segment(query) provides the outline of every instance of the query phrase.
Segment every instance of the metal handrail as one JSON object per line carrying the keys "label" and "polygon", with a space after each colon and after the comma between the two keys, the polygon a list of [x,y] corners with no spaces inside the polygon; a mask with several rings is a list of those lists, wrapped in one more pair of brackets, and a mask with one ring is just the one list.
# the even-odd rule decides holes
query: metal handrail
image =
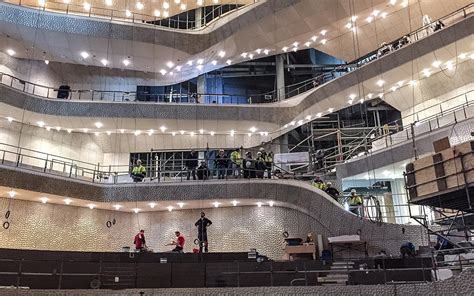
{"label": "metal handrail", "polygon": [[[145,25],[158,26],[170,29],[181,30],[199,30],[205,28],[223,16],[241,9],[259,1],[260,0],[253,0],[253,2],[245,1],[233,0],[236,2],[217,5],[212,5],[213,7],[211,11],[201,16],[201,18],[190,21],[189,19],[183,20],[178,19],[180,14],[172,16],[164,17],[134,12],[127,10],[126,11],[108,8],[90,6],[87,11],[84,6],[75,4],[50,1],[45,1],[43,6],[40,5],[26,4],[20,0],[6,0],[4,3],[38,9],[40,11],[46,11],[56,13],[64,13],[69,15],[86,16],[84,17],[112,20],[126,22],[130,22]],[[223,12],[223,7],[228,7],[229,11]],[[188,12],[190,10],[181,12],[183,13]],[[207,21],[210,16],[212,19]],[[198,23],[202,25],[197,26]]]}
{"label": "metal handrail", "polygon": [[[379,52],[385,46],[382,46],[370,53],[350,63],[338,66],[333,71],[321,74],[312,78],[268,92],[257,94],[242,95],[224,94],[209,94],[203,93],[199,94],[183,93],[179,94],[179,98],[183,96],[187,98],[186,102],[178,101],[181,103],[197,103],[197,100],[193,98],[193,95],[211,97],[217,97],[215,104],[220,104],[218,98],[221,97],[230,97],[230,104],[238,104],[243,98],[246,104],[270,103],[288,99],[322,85],[335,78],[337,73],[341,73],[341,69],[349,73],[382,57]],[[68,99],[80,100],[84,100],[83,94],[91,93],[91,98],[86,100],[91,101],[95,101],[95,95],[99,93],[99,100],[109,97],[107,101],[120,102],[136,101],[137,97],[137,93],[133,91],[72,90],[68,91]],[[0,83],[7,85],[9,83],[4,83],[2,77],[10,77],[10,87],[29,93],[47,98],[55,98],[54,95],[57,94],[58,89],[53,87],[41,85],[29,82],[8,74],[0,72]],[[474,2],[432,22],[445,21],[454,16],[461,14],[462,18],[468,17],[474,7]],[[163,101],[173,101],[178,95],[178,94],[159,94],[143,95],[147,100],[150,98],[156,102]],[[432,24],[418,28],[406,35],[413,38],[413,42],[417,41],[429,35],[424,33],[423,36],[419,36],[419,32],[426,32],[431,28]],[[403,47],[401,46],[390,51],[391,54]],[[21,85],[18,87],[13,87],[14,80]],[[400,39],[390,42],[390,44],[397,43]],[[268,101],[264,100],[267,96],[272,98]],[[38,94],[38,88],[42,89],[42,93]],[[330,73],[330,80],[325,78]],[[259,98],[256,103],[252,98]],[[278,94],[285,93],[283,98]],[[225,101],[221,104],[228,104]],[[74,94],[78,95],[74,99]],[[322,79],[321,84],[318,80]]]}

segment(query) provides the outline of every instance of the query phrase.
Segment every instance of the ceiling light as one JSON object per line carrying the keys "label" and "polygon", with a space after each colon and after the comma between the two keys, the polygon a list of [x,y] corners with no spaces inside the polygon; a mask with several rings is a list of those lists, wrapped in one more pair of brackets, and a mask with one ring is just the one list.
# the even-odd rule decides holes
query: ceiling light
{"label": "ceiling light", "polygon": [[202,65],[204,63],[204,59],[198,59],[197,62],[197,64]]}
{"label": "ceiling light", "polygon": [[235,132],[234,130],[231,130],[230,133],[231,136],[234,136]]}
{"label": "ceiling light", "polygon": [[122,135],[125,131],[124,129],[123,129],[121,129],[119,130]]}
{"label": "ceiling light", "polygon": [[379,10],[373,10],[372,15],[376,17],[380,12]]}
{"label": "ceiling light", "polygon": [[240,55],[244,58],[246,58],[248,54],[245,52],[244,52]]}
{"label": "ceiling light", "polygon": [[111,0],[105,0],[105,4],[108,6],[112,6],[113,5],[113,1]]}
{"label": "ceiling light", "polygon": [[130,10],[126,10],[125,13],[126,17],[131,17],[132,16],[132,12]]}
{"label": "ceiling light", "polygon": [[269,49],[264,49],[264,51],[263,51],[265,55],[268,55],[269,53]]}
{"label": "ceiling light", "polygon": [[200,72],[203,68],[203,65],[197,65],[196,67]]}
{"label": "ceiling light", "polygon": [[51,129],[51,127],[47,126],[46,129],[48,131],[52,130]]}
{"label": "ceiling light", "polygon": [[216,201],[217,202],[211,203],[215,206],[214,207],[218,208],[221,203],[220,203]]}
{"label": "ceiling light", "polygon": [[309,121],[309,119],[310,121],[312,117],[310,116],[312,115],[307,115],[305,119]]}
{"label": "ceiling light", "polygon": [[91,8],[91,4],[87,2],[86,1],[83,5],[84,10],[89,11]]}
{"label": "ceiling light", "polygon": [[314,43],[317,39],[319,37],[317,36],[312,36],[311,39]]}
{"label": "ceiling light", "polygon": [[133,210],[134,213],[135,211],[136,215],[140,210],[139,208],[135,208],[131,210]]}
{"label": "ceiling light", "polygon": [[283,46],[282,51],[287,52],[288,48],[289,47],[284,47]]}
{"label": "ceiling light", "polygon": [[392,86],[391,89],[392,92],[395,92],[398,88],[398,86]]}
{"label": "ceiling light", "polygon": [[249,59],[253,59],[254,57],[254,55],[252,54],[250,54],[248,55]]}
{"label": "ceiling light", "polygon": [[102,126],[103,128],[103,124],[101,122],[97,122],[96,121],[95,126],[100,129]]}
{"label": "ceiling light", "polygon": [[351,29],[352,28],[352,24],[350,23],[348,23],[344,26],[348,29]]}
{"label": "ceiling light", "polygon": [[257,130],[257,128],[255,127],[251,127],[249,130],[253,133],[255,133]]}
{"label": "ceiling light", "polygon": [[231,60],[227,60],[226,63],[227,65],[231,65],[232,63],[232,61]]}
{"label": "ceiling light", "polygon": [[380,93],[376,96],[379,98],[383,98],[384,94],[385,93]]}
{"label": "ceiling light", "polygon": [[257,207],[261,207],[262,206],[262,202],[257,202]]}
{"label": "ceiling light", "polygon": [[155,130],[151,129],[146,133],[150,136],[152,136],[154,132],[154,131]]}
{"label": "ceiling light", "polygon": [[67,129],[67,132],[70,133],[72,132],[72,129],[68,128],[70,129]]}
{"label": "ceiling light", "polygon": [[385,81],[380,79],[381,80],[379,80],[375,83],[380,87],[382,87],[385,83]]}
{"label": "ceiling light", "polygon": [[323,30],[319,33],[324,36],[325,36],[327,32],[327,30]]}
{"label": "ceiling light", "polygon": [[459,58],[464,59],[468,56],[467,55],[466,53],[461,53],[459,56]]}
{"label": "ceiling light", "polygon": [[402,8],[403,6],[404,8],[408,6],[408,0],[406,0],[402,2],[401,4]]}
{"label": "ceiling light", "polygon": [[187,5],[183,3],[180,5],[180,9],[182,10],[186,10],[187,6]]}
{"label": "ceiling light", "polygon": [[330,113],[332,113],[334,110],[334,108],[329,108],[328,111]]}
{"label": "ceiling light", "polygon": [[50,61],[48,60],[44,60],[44,62],[47,66],[48,65]]}
{"label": "ceiling light", "polygon": [[297,46],[296,48],[295,46],[292,50],[294,51],[292,52],[297,52],[298,50]]}
{"label": "ceiling light", "polygon": [[10,123],[14,120],[12,119],[14,118],[10,117],[5,118],[9,121],[7,122],[11,122]]}
{"label": "ceiling light", "polygon": [[215,66],[216,64],[217,66],[217,62],[218,61],[214,60],[210,63]]}
{"label": "ceiling light", "polygon": [[448,70],[452,70],[453,66],[453,63],[451,61],[447,61],[449,62],[446,62],[446,66]]}
{"label": "ceiling light", "polygon": [[190,132],[190,136],[194,136],[196,134],[194,132]]}
{"label": "ceiling light", "polygon": [[204,1],[202,0],[197,0],[197,5],[202,6]]}
{"label": "ceiling light", "polygon": [[142,132],[138,130],[134,132],[135,137],[136,136],[139,136],[141,133]]}
{"label": "ceiling light", "polygon": [[309,47],[311,44],[311,42],[306,42],[305,45],[307,47]]}
{"label": "ceiling light", "polygon": [[298,123],[298,125],[302,125],[303,124],[303,120],[299,120]]}
{"label": "ceiling light", "polygon": [[43,204],[46,204],[49,199],[46,197],[41,197],[40,200]]}
{"label": "ceiling light", "polygon": [[131,63],[130,62],[129,59],[124,59],[123,62],[124,65],[127,66]]}
{"label": "ceiling light", "polygon": [[157,203],[152,202],[147,204],[151,207],[149,208],[155,208],[156,204]]}
{"label": "ceiling light", "polygon": [[84,51],[79,54],[81,55],[83,59],[85,59],[89,57],[89,54],[86,52]]}
{"label": "ceiling light", "polygon": [[112,132],[110,131],[106,131],[106,133],[109,137],[110,136]]}
{"label": "ceiling light", "polygon": [[176,204],[180,207],[178,208],[183,208],[184,207],[184,203],[180,202]]}
{"label": "ceiling light", "polygon": [[222,58],[225,57],[226,53],[225,51],[219,51],[218,56]]}
{"label": "ceiling light", "polygon": [[173,209],[173,207],[172,206],[168,206],[167,208],[170,213]]}
{"label": "ceiling light", "polygon": [[170,6],[168,2],[166,1],[164,1],[162,5],[162,6],[164,9],[168,9]]}
{"label": "ceiling light", "polygon": [[402,87],[405,81],[404,80],[400,80],[402,81],[397,82],[398,87]]}
{"label": "ceiling light", "polygon": [[360,104],[363,104],[365,100],[363,98],[359,100]]}
{"label": "ceiling light", "polygon": [[262,50],[263,49],[257,49],[256,52],[257,54],[261,54]]}
{"label": "ceiling light", "polygon": [[273,201],[269,201],[268,203],[270,207],[273,207],[274,203]]}
{"label": "ceiling light", "polygon": [[237,206],[237,205],[239,202],[235,200],[234,200],[231,202],[233,206]]}
{"label": "ceiling light", "polygon": [[327,39],[322,39],[321,41],[321,45],[322,43],[323,45],[327,43]]}
{"label": "ceiling light", "polygon": [[97,138],[99,136],[99,132],[94,132],[94,134]]}
{"label": "ceiling light", "polygon": [[374,96],[372,95],[374,94],[370,93],[366,96],[370,99]]}
{"label": "ceiling light", "polygon": [[351,21],[354,22],[357,20],[358,16],[356,15],[355,15],[351,17]]}
{"label": "ceiling light", "polygon": [[163,10],[163,17],[166,17],[164,18],[169,17],[169,12],[165,10],[164,12]]}
{"label": "ceiling light", "polygon": [[298,42],[294,42],[293,45],[293,47],[297,47],[299,43]]}
{"label": "ceiling light", "polygon": [[15,51],[11,49],[7,49],[6,53],[7,51],[7,55],[8,54],[11,56],[15,55]]}
{"label": "ceiling light", "polygon": [[194,65],[193,64],[193,61],[191,60],[190,60],[186,63],[190,66]]}
{"label": "ceiling light", "polygon": [[56,131],[60,131],[61,129],[62,128],[58,126],[54,129],[56,129]]}
{"label": "ceiling light", "polygon": [[416,85],[417,82],[415,80],[411,80],[410,79],[409,84],[412,86]]}
{"label": "ceiling light", "polygon": [[173,131],[171,134],[173,135],[171,136],[176,136],[176,132]]}
{"label": "ceiling light", "polygon": [[355,99],[356,98],[356,94],[350,94],[349,97],[351,100]]}
{"label": "ceiling light", "polygon": [[213,132],[212,130],[210,133],[211,136],[214,136],[215,134],[214,130]]}
{"label": "ceiling light", "polygon": [[64,203],[67,205],[68,205],[73,201],[71,199],[67,198],[68,199],[64,199]]}
{"label": "ceiling light", "polygon": [[168,61],[166,64],[166,65],[168,68],[172,68],[174,65],[175,64],[171,61]]}
{"label": "ceiling light", "polygon": [[315,115],[320,118],[321,116],[322,118],[322,113],[320,112]]}
{"label": "ceiling light", "polygon": [[44,7],[45,5],[46,0],[38,0],[38,4],[40,7]]}
{"label": "ceiling light", "polygon": [[219,2],[219,0],[213,0],[214,5],[215,4],[218,4]]}
{"label": "ceiling light", "polygon": [[354,100],[349,100],[348,103],[350,105],[352,105],[353,101]]}
{"label": "ceiling light", "polygon": [[370,16],[366,18],[366,21],[369,23],[371,23],[373,20],[374,19],[373,16]]}
{"label": "ceiling light", "polygon": [[161,69],[160,72],[163,76],[164,75],[168,72],[164,69]]}
{"label": "ceiling light", "polygon": [[431,76],[431,72],[430,69],[426,69],[422,70],[424,76],[426,77],[430,77]]}
{"label": "ceiling light", "polygon": [[161,132],[165,132],[167,129],[167,127],[165,126],[161,126],[160,128]]}
{"label": "ceiling light", "polygon": [[161,15],[161,14],[160,10],[156,9],[154,11],[154,16],[156,17],[160,17]]}
{"label": "ceiling light", "polygon": [[176,66],[175,68],[178,72],[181,71],[182,67],[183,66]]}
{"label": "ceiling light", "polygon": [[385,176],[386,176],[390,175],[390,172],[386,170],[385,170],[381,173]]}
{"label": "ceiling light", "polygon": [[108,63],[109,62],[105,59],[102,59],[101,62],[105,67]]}
{"label": "ceiling light", "polygon": [[385,19],[387,17],[388,13],[386,12],[382,12],[381,17]]}
{"label": "ceiling light", "polygon": [[432,64],[432,66],[436,68],[440,66],[442,63],[441,61],[437,60],[435,60]]}
{"label": "ceiling light", "polygon": [[116,209],[114,210],[118,210],[123,207],[122,206],[122,205],[117,204],[112,206]]}
{"label": "ceiling light", "polygon": [[14,198],[17,193],[15,191],[11,190],[7,192],[9,193],[7,194],[11,197],[9,198]]}
{"label": "ceiling light", "polygon": [[142,10],[144,8],[144,4],[140,2],[138,2],[136,3],[136,7],[138,10]]}
{"label": "ceiling light", "polygon": [[296,123],[296,121],[293,121],[289,123],[289,125],[294,126]]}
{"label": "ceiling light", "polygon": [[474,60],[474,53],[470,55],[470,59],[473,60]]}
{"label": "ceiling light", "polygon": [[199,131],[200,134],[203,134],[204,132],[203,128],[202,130],[201,128]]}
{"label": "ceiling light", "polygon": [[183,135],[184,135],[185,131],[184,130],[180,130],[180,134]]}

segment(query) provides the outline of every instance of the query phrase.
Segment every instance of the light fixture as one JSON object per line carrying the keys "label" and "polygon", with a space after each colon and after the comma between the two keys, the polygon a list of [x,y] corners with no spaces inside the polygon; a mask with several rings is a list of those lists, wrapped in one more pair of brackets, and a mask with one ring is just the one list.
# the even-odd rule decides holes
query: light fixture
{"label": "light fixture", "polygon": [[227,60],[226,63],[227,65],[231,65],[232,63],[232,61],[231,60]]}
{"label": "light fixture", "polygon": [[317,36],[312,36],[311,39],[314,43],[317,39],[319,37]]}
{"label": "light fixture", "polygon": [[391,0],[389,1],[390,5],[395,5],[397,1],[398,0]]}
{"label": "light fixture", "polygon": [[321,42],[322,45],[323,43],[323,45],[327,43],[327,39],[323,39],[319,42]]}
{"label": "light fixture", "polygon": [[452,70],[453,66],[453,62],[449,61],[447,62],[446,63],[446,67],[448,70]]}
{"label": "light fixture", "polygon": [[391,91],[394,92],[398,89],[398,86],[396,85],[391,87]]}
{"label": "light fixture", "polygon": [[97,206],[93,204],[88,204],[88,206],[91,210],[95,208]]}
{"label": "light fixture", "polygon": [[443,63],[441,61],[437,60],[435,60],[432,64],[432,66],[436,68],[439,67],[441,67],[439,66]]}
{"label": "light fixture", "polygon": [[473,60],[474,60],[474,53],[470,55],[470,59]]}
{"label": "light fixture", "polygon": [[327,32],[327,30],[323,30],[319,33],[324,36],[325,36]]}
{"label": "light fixture", "polygon": [[309,47],[311,44],[311,42],[306,42],[305,45],[307,47]]}
{"label": "light fixture", "polygon": [[217,62],[218,61],[214,60],[210,63],[215,66],[216,64],[217,66]]}
{"label": "light fixture", "polygon": [[387,17],[388,13],[386,12],[382,12],[381,15],[381,17],[385,19]]}
{"label": "light fixture", "polygon": [[226,52],[221,50],[220,52],[219,50],[218,56],[222,58],[225,57],[226,53]]}
{"label": "light fixture", "polygon": [[178,208],[183,208],[184,207],[184,203],[183,202],[180,202],[176,204],[180,207]]}
{"label": "light fixture", "polygon": [[137,129],[134,133],[135,136],[139,136],[141,133],[142,132],[138,130]]}
{"label": "light fixture", "polygon": [[244,58],[246,58],[248,54],[249,53],[244,52],[240,55]]}
{"label": "light fixture", "polygon": [[204,132],[203,128],[202,130],[201,128],[199,131],[200,134],[203,134]]}
{"label": "light fixture", "polygon": [[297,52],[298,50],[297,46],[296,48],[295,46],[292,50],[293,52]]}
{"label": "light fixture", "polygon": [[161,11],[157,9],[155,9],[154,12],[154,16],[156,17],[160,17],[161,15]]}
{"label": "light fixture", "polygon": [[12,119],[14,118],[10,117],[5,118],[9,121],[7,122],[11,122],[10,123],[14,120]]}
{"label": "light fixture", "polygon": [[138,10],[142,10],[144,8],[144,4],[140,2],[138,2],[136,3],[136,7]]}
{"label": "light fixture", "polygon": [[354,22],[359,18],[357,17],[359,16],[355,15],[351,17],[351,21]]}
{"label": "light fixture", "polygon": [[422,72],[425,77],[429,77],[431,76],[431,72],[430,69],[423,69]]}
{"label": "light fixture", "polygon": [[233,137],[235,133],[235,131],[233,130],[230,131],[230,136],[232,136]]}
{"label": "light fixture", "polygon": [[126,17],[131,17],[132,16],[132,12],[131,11],[127,9],[125,12]]}
{"label": "light fixture", "polygon": [[72,201],[72,200],[68,198],[63,200],[66,205],[70,205]]}
{"label": "light fixture", "polygon": [[213,0],[214,5],[215,4],[218,4],[219,2],[219,0]]}
{"label": "light fixture", "polygon": [[11,56],[15,55],[16,52],[12,49],[7,49],[6,53],[7,51],[7,55],[8,54]]}
{"label": "light fixture", "polygon": [[365,100],[363,98],[359,100],[360,104],[363,104]]}
{"label": "light fixture", "polygon": [[264,49],[263,52],[266,56],[267,55],[269,54],[269,49]]}
{"label": "light fixture", "polygon": [[41,197],[40,200],[43,204],[46,204],[49,199],[46,197]]}
{"label": "light fixture", "polygon": [[263,49],[257,49],[256,52],[257,54],[261,54],[262,50]]}
{"label": "light fixture", "polygon": [[304,118],[309,121],[310,121],[312,117],[310,116],[312,115],[308,115]]}
{"label": "light fixture", "polygon": [[112,132],[110,131],[106,131],[106,133],[109,137],[110,136]]}
{"label": "light fixture", "polygon": [[408,0],[406,0],[402,2],[401,5],[402,7],[406,8],[408,5]]}
{"label": "light fixture", "polygon": [[122,206],[122,205],[117,204],[112,206],[116,209],[114,210],[118,210],[123,207]]}
{"label": "light fixture", "polygon": [[180,9],[182,10],[186,10],[187,6],[187,5],[183,3],[180,5]]}
{"label": "light fixture", "polygon": [[51,127],[47,126],[46,129],[48,131],[52,130],[51,129]]}
{"label": "light fixture", "polygon": [[273,207],[274,203],[274,201],[269,201],[268,203],[270,207]]}
{"label": "light fixture", "polygon": [[200,72],[203,68],[203,65],[197,65],[196,67]]}
{"label": "light fixture", "polygon": [[141,210],[139,208],[135,208],[133,209],[132,209],[136,214]]}
{"label": "light fixture", "polygon": [[195,134],[195,132],[191,131],[190,134],[190,135],[192,138]]}
{"label": "light fixture", "polygon": [[128,59],[124,59],[123,62],[124,65],[127,66],[130,64],[130,60]]}
{"label": "light fixture", "polygon": [[385,93],[380,93],[376,96],[379,98],[383,98],[384,94]]}
{"label": "light fixture", "polygon": [[173,207],[172,206],[168,206],[167,208],[170,213],[173,209]]}
{"label": "light fixture", "polygon": [[377,15],[381,12],[378,10],[373,10],[372,14],[374,17],[379,16]]}
{"label": "light fixture", "polygon": [[72,129],[68,128],[67,131],[69,134],[72,132]]}
{"label": "light fixture", "polygon": [[180,134],[183,135],[184,135],[185,131],[184,130],[180,130]]}
{"label": "light fixture", "polygon": [[350,94],[349,97],[352,101],[353,100],[356,98],[356,94]]}
{"label": "light fixture", "polygon": [[410,80],[409,83],[411,86],[415,86],[417,82],[414,80]]}
{"label": "light fixture", "polygon": [[347,29],[351,29],[352,28],[352,24],[350,22],[345,25],[345,26]]}
{"label": "light fixture", "polygon": [[349,100],[348,103],[350,105],[352,105],[353,101],[354,100]]}
{"label": "light fixture", "polygon": [[84,59],[88,58],[89,56],[89,54],[85,51],[84,51],[80,53],[81,57]]}
{"label": "light fixture", "polygon": [[216,201],[216,202],[211,203],[213,204],[215,208],[218,208],[221,203],[220,203]]}
{"label": "light fixture", "polygon": [[253,59],[254,57],[254,55],[252,54],[250,54],[248,55],[249,59]]}
{"label": "light fixture", "polygon": [[61,129],[62,128],[58,126],[54,129],[57,129],[55,130],[59,132]]}
{"label": "light fixture", "polygon": [[296,124],[296,121],[293,121],[289,123],[292,127],[293,126]]}
{"label": "light fixture", "polygon": [[372,16],[370,16],[366,18],[366,20],[369,24],[370,23],[373,21],[374,17]]}
{"label": "light fixture", "polygon": [[330,113],[332,113],[334,110],[334,108],[329,108],[328,111]]}
{"label": "light fixture", "polygon": [[106,59],[101,59],[101,63],[105,66],[109,63]]}
{"label": "light fixture", "polygon": [[160,72],[163,76],[164,75],[168,72],[164,69],[161,69]]}
{"label": "light fixture", "polygon": [[315,115],[319,118],[322,117],[322,113],[320,112]]}
{"label": "light fixture", "polygon": [[180,4],[181,2],[181,0],[174,0],[175,4]]}
{"label": "light fixture", "polygon": [[97,122],[96,121],[95,125],[99,130],[102,126],[103,128],[103,124],[101,122]]}
{"label": "light fixture", "polygon": [[461,53],[459,56],[459,58],[464,59],[468,56],[467,55],[466,53]]}
{"label": "light fixture", "polygon": [[174,131],[170,134],[172,134],[172,136],[176,136],[176,132]]}
{"label": "light fixture", "polygon": [[91,8],[91,4],[87,2],[86,1],[83,5],[84,10],[89,11]]}
{"label": "light fixture", "polygon": [[168,16],[169,18],[169,13],[166,9],[164,12],[163,10],[163,17],[167,18]]}
{"label": "light fixture", "polygon": [[151,129],[147,132],[148,136],[152,136],[154,132],[154,131],[155,130]]}
{"label": "light fixture", "polygon": [[170,6],[169,3],[170,2],[164,1],[162,5],[163,8],[165,9],[169,9]]}
{"label": "light fixture", "polygon": [[40,7],[44,7],[45,5],[46,0],[38,0],[38,4]]}
{"label": "light fixture", "polygon": [[168,61],[166,64],[166,65],[168,68],[172,68],[174,65],[175,64],[171,61]]}
{"label": "light fixture", "polygon": [[202,65],[204,63],[204,59],[200,58],[202,59],[198,59],[197,62],[198,65]]}
{"label": "light fixture", "polygon": [[262,206],[262,202],[257,202],[257,207],[261,207]]}
{"label": "light fixture", "polygon": [[282,51],[287,52],[288,51],[288,47],[284,47],[283,46]]}
{"label": "light fixture", "polygon": [[161,132],[165,132],[167,129],[167,127],[165,126],[161,126],[160,129]]}
{"label": "light fixture", "polygon": [[94,132],[94,134],[97,138],[99,136],[99,132]]}
{"label": "light fixture", "polygon": [[249,133],[247,134],[249,138],[250,137],[252,136],[252,133]]}
{"label": "light fixture", "polygon": [[233,206],[237,206],[237,205],[239,202],[235,200],[234,200],[231,202]]}
{"label": "light fixture", "polygon": [[17,193],[15,191],[11,190],[7,192],[9,193],[8,194],[10,198],[14,198]]}
{"label": "light fixture", "polygon": [[303,124],[303,120],[299,120],[297,123],[299,124],[297,125],[302,125]]}
{"label": "light fixture", "polygon": [[214,136],[215,134],[214,130],[213,132],[212,130],[210,133],[211,136]]}
{"label": "light fixture", "polygon": [[124,129],[123,129],[121,129],[119,130],[122,135],[125,131]]}
{"label": "light fixture", "polygon": [[197,0],[197,5],[202,6],[204,1],[202,0]]}
{"label": "light fixture", "polygon": [[379,80],[375,83],[380,87],[382,87],[385,83],[385,81],[380,79],[381,80]]}
{"label": "light fixture", "polygon": [[149,208],[155,208],[156,204],[157,203],[152,202],[147,204],[151,207]]}
{"label": "light fixture", "polygon": [[257,130],[257,128],[255,127],[251,127],[249,130],[253,133],[255,133]]}
{"label": "light fixture", "polygon": [[49,62],[49,60],[44,60],[44,63],[47,65],[49,65],[50,60]]}
{"label": "light fixture", "polygon": [[300,44],[298,42],[294,42],[292,45],[295,47],[296,47]]}
{"label": "light fixture", "polygon": [[176,66],[175,68],[178,72],[181,71],[182,67],[183,66]]}
{"label": "light fixture", "polygon": [[113,5],[113,1],[111,0],[105,0],[105,4],[108,6],[112,6]]}

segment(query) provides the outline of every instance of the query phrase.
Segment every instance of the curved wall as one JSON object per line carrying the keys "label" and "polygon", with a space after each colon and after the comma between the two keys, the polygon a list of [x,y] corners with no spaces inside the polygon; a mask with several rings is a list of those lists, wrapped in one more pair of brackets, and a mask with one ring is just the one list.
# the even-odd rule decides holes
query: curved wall
{"label": "curved wall", "polygon": [[[147,201],[172,201],[209,200],[224,201],[252,199],[265,200],[273,200],[278,206],[294,210],[305,215],[297,225],[301,225],[297,233],[306,232],[305,223],[310,223],[313,231],[326,237],[339,235],[354,234],[360,229],[361,239],[367,241],[371,254],[384,249],[393,254],[398,254],[401,242],[408,239],[418,246],[426,244],[427,237],[421,227],[417,226],[389,224],[377,224],[361,219],[346,211],[323,192],[306,183],[290,180],[249,180],[221,182],[217,181],[174,183],[152,183],[108,185],[85,182],[67,178],[0,166],[0,185],[37,192],[44,194],[52,194],[100,202]],[[268,224],[266,219],[259,220],[258,222],[272,229],[280,214],[277,214]],[[251,221],[259,215],[244,216]],[[277,223],[276,229],[281,225],[287,227],[291,226]],[[275,234],[276,238],[280,233],[281,227]],[[234,230],[228,229],[223,235],[222,240],[226,232]]]}

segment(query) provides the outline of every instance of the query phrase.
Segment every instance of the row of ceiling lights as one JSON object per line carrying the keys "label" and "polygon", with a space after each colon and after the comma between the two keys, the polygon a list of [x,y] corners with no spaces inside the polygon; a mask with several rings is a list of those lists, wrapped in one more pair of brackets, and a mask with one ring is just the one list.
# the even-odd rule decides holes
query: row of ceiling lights
{"label": "row of ceiling lights", "polygon": [[[308,122],[317,118],[321,118],[323,115],[332,113],[334,110],[334,108],[329,108],[326,113],[321,112],[317,113],[314,117],[310,115],[307,115],[304,120],[293,121],[283,126],[284,129],[288,128],[288,127],[297,125],[299,126],[305,123],[305,119],[307,123]],[[448,61],[444,63],[440,60],[436,60],[432,63],[432,67],[437,68],[441,70],[453,70],[456,63],[452,61]],[[410,80],[406,82],[405,80],[401,80],[394,85],[390,88],[390,92],[395,92],[400,88],[407,85],[414,86],[417,84],[417,80]],[[474,53],[461,53],[458,57],[462,60],[470,59],[474,61]],[[425,68],[419,73],[425,77],[430,77],[432,74],[432,68]],[[350,94],[348,98],[348,104],[351,105],[356,101],[357,95],[355,94]],[[386,84],[386,80],[380,79],[375,82],[378,87],[382,87]],[[370,99],[374,98],[374,94],[370,93],[366,95],[366,100],[367,99],[371,100]],[[382,92],[378,94],[375,96],[381,98],[388,92]],[[364,104],[365,98],[362,98],[357,101]]]}
{"label": "row of ceiling lights", "polygon": [[[174,131],[170,133],[172,136],[176,136],[178,134],[183,135],[188,134],[194,136],[197,134],[203,135],[206,134],[213,136],[216,134],[215,131],[208,131],[201,128],[198,132],[190,131],[189,132],[182,130],[178,131]],[[44,128],[48,131],[55,130],[59,132],[64,129],[58,126],[55,127],[47,126],[45,122],[39,121],[36,123],[39,127]],[[109,131],[101,132],[96,131],[92,132],[97,136],[104,134],[111,135],[117,133],[124,134],[129,132],[125,129],[119,129],[118,132]],[[65,129],[68,133],[77,132],[89,133],[91,130],[87,128],[79,129],[74,129],[69,128]],[[250,137],[255,134],[259,130],[255,127],[251,127],[247,135]],[[157,131],[151,129],[143,132],[150,136],[155,135]],[[132,132],[136,137],[142,134],[142,130],[136,130]],[[265,131],[261,131],[257,133],[261,136],[268,136],[269,132]],[[104,125],[100,122],[96,122],[95,125],[97,129],[101,129]],[[165,133],[168,128],[166,126],[162,126],[158,129],[162,132],[160,133]],[[238,134],[235,130],[231,130],[228,135],[232,136]],[[5,117],[10,123],[16,120],[11,117]]]}
{"label": "row of ceiling lights", "polygon": [[[275,206],[274,205],[274,201],[268,201],[267,203],[261,202],[254,203],[259,207],[267,204],[271,207]],[[48,197],[40,197],[38,200],[45,204],[50,200]],[[159,205],[155,202],[151,202],[147,205],[152,209],[154,209]],[[17,194],[17,192],[10,190],[8,194],[10,198],[14,198]],[[67,198],[62,200],[66,205],[70,205],[73,201],[69,198]],[[215,201],[216,202],[210,203],[216,208],[220,207],[223,203]],[[124,205],[116,204],[112,206],[115,210],[120,210]],[[176,205],[181,209],[187,204],[182,202],[178,202]],[[176,208],[170,204],[169,206],[165,207],[170,212]],[[97,205],[91,203],[86,206],[93,210]],[[241,202],[234,200],[229,203],[236,206]],[[132,211],[136,213],[143,211],[139,208],[133,208]]]}

